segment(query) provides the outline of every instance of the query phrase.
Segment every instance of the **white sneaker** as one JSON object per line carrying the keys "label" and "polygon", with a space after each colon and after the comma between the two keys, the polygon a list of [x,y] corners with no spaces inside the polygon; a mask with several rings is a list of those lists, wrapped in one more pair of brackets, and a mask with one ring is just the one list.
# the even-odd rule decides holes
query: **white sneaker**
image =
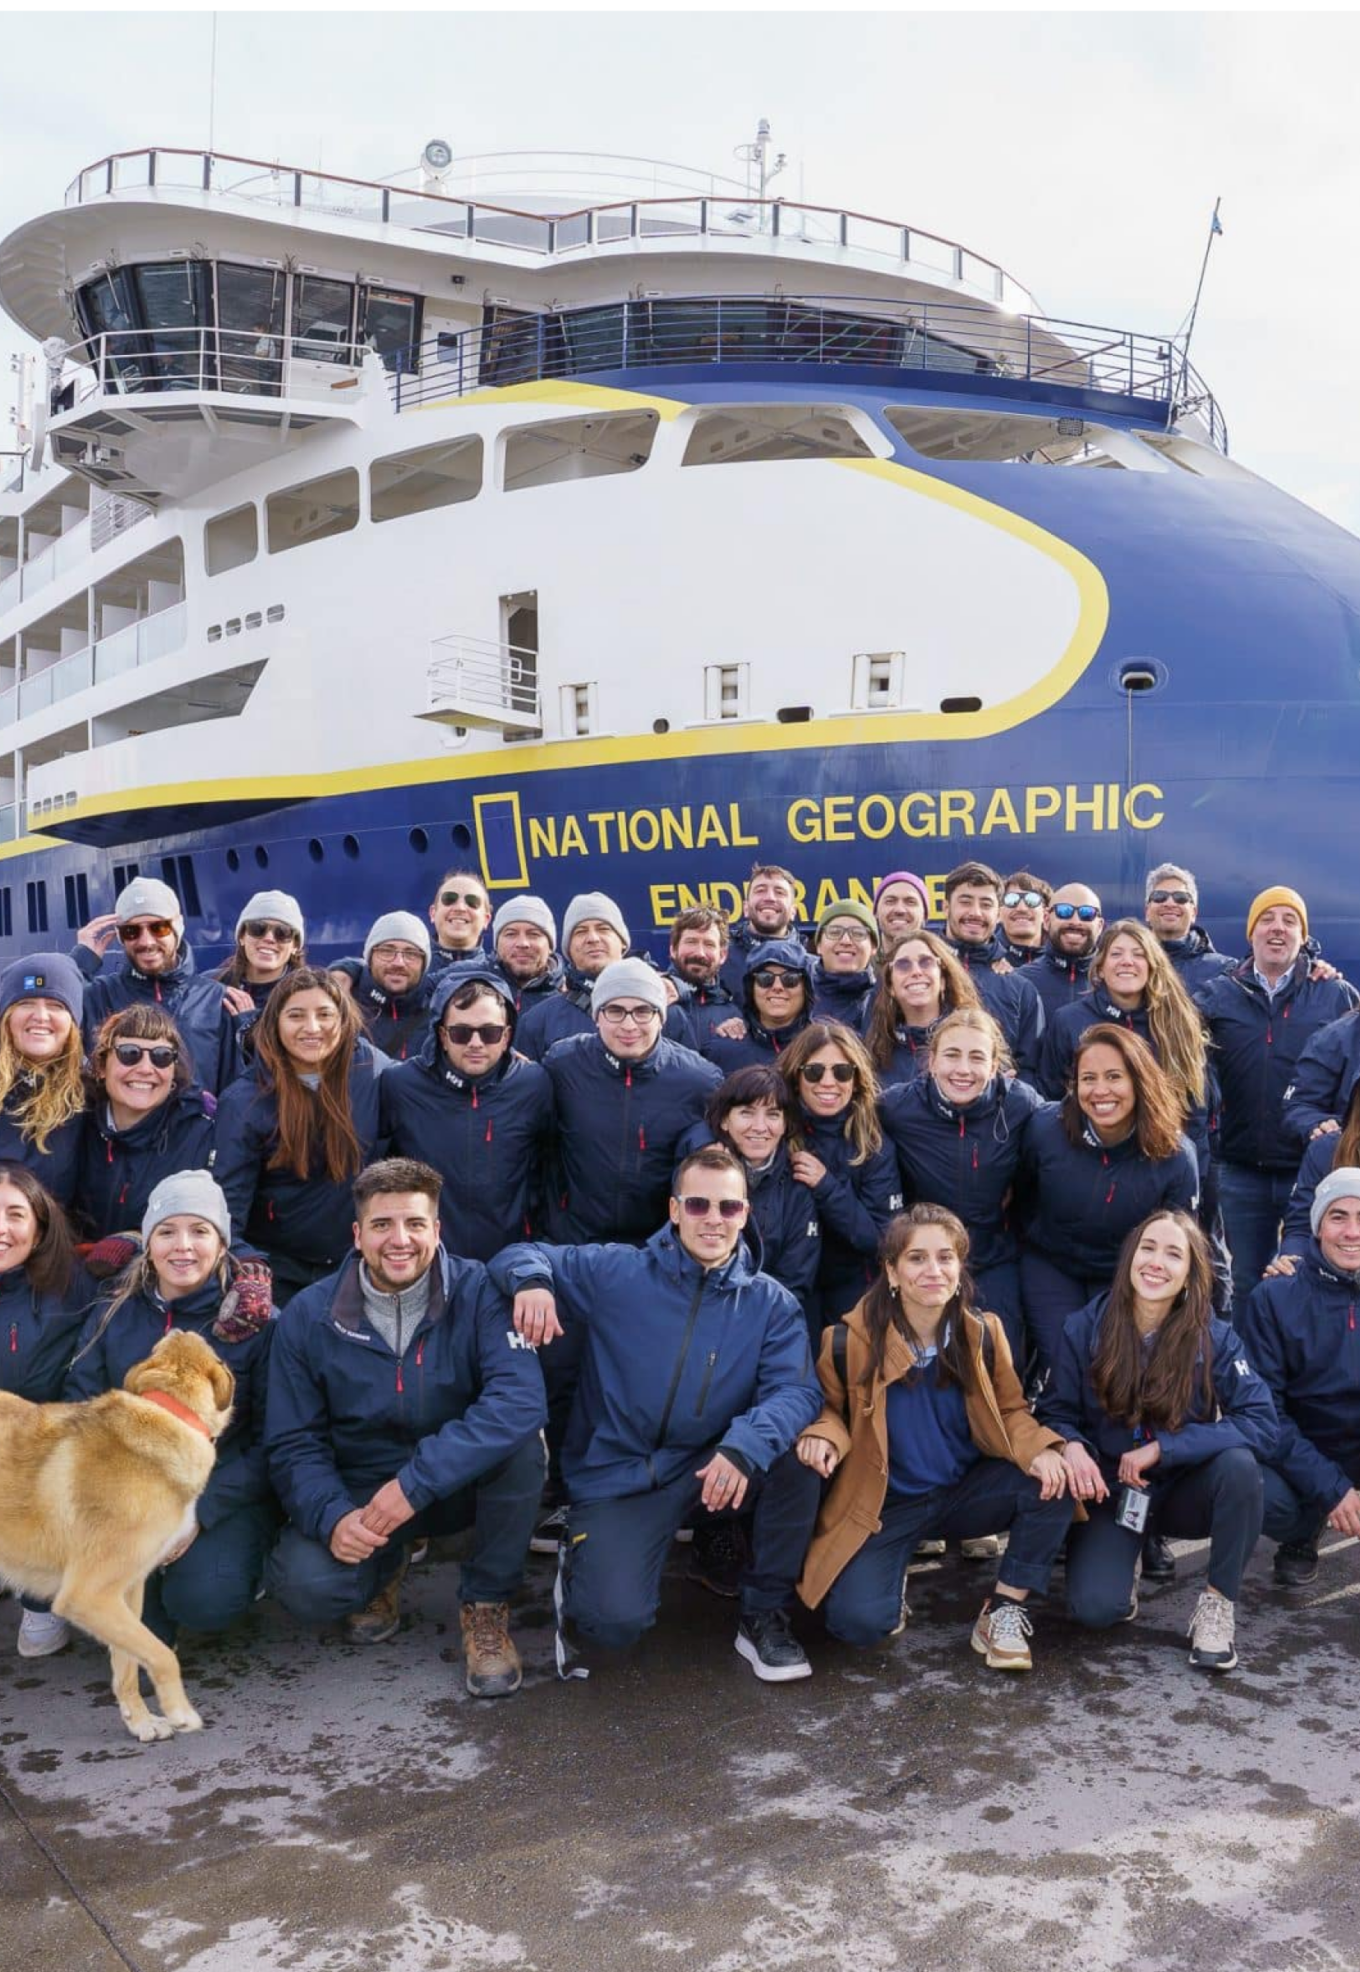
{"label": "white sneaker", "polygon": [[1191,1639],[1190,1662],[1195,1667],[1217,1672],[1229,1672],[1239,1663],[1235,1647],[1235,1604],[1207,1588],[1200,1595],[1193,1613],[1188,1633]]}
{"label": "white sneaker", "polygon": [[25,1658],[40,1658],[61,1651],[70,1642],[71,1628],[66,1621],[50,1612],[24,1609],[17,1641],[18,1654]]}

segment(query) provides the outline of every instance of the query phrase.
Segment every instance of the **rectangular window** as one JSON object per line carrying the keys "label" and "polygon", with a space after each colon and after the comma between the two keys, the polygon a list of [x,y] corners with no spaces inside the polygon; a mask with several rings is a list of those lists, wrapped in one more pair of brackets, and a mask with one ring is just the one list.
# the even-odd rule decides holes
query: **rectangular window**
{"label": "rectangular window", "polygon": [[40,879],[26,883],[26,893],[28,928],[30,934],[45,934],[48,930],[46,880]]}
{"label": "rectangular window", "polygon": [[374,461],[370,474],[370,513],[376,523],[448,506],[475,498],[482,486],[483,442],[480,436],[463,438]]}
{"label": "rectangular window", "polygon": [[64,879],[65,904],[68,929],[77,930],[87,922],[90,916],[87,877],[83,874],[67,874]]}
{"label": "rectangular window", "polygon": [[293,323],[293,347],[295,356],[308,361],[353,364],[353,335],[354,289],[352,284],[310,275],[299,275],[296,280]]}
{"label": "rectangular window", "polygon": [[741,719],[747,716],[749,704],[749,664],[740,664],[705,666],[705,720]]}
{"label": "rectangular window", "polygon": [[162,857],[162,879],[179,897],[182,912],[186,916],[198,917],[202,915],[192,857],[188,855]]}
{"label": "rectangular window", "polygon": [[139,875],[139,866],[134,863],[126,865],[115,864],[113,868],[113,885],[115,896]]}
{"label": "rectangular window", "polygon": [[258,553],[258,524],[256,510],[252,503],[214,517],[207,522],[204,532],[204,555],[206,571],[209,576],[214,576],[251,562]]}
{"label": "rectangular window", "polygon": [[0,936],[8,938],[13,936],[12,898],[11,886],[0,887]]}
{"label": "rectangular window", "polygon": [[372,343],[389,371],[416,372],[417,352],[420,341],[421,298],[413,294],[366,286],[362,291],[360,341]]}
{"label": "rectangular window", "polygon": [[359,523],[359,478],[356,470],[348,468],[269,496],[266,503],[267,552],[274,554],[351,530]]}

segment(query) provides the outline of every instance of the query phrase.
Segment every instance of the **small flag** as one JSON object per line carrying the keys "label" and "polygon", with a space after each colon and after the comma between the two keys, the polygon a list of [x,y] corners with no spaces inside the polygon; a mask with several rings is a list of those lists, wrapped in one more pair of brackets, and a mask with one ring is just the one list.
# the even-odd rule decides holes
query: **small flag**
{"label": "small flag", "polygon": [[1224,230],[1218,217],[1217,208],[1211,216],[1211,235],[1222,235]]}

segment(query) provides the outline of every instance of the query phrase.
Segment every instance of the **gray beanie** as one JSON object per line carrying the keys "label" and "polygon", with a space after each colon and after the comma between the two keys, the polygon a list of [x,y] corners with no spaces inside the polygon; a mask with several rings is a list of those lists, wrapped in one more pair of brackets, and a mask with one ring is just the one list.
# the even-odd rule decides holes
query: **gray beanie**
{"label": "gray beanie", "polygon": [[568,947],[575,929],[584,921],[595,919],[605,922],[617,932],[626,947],[631,942],[629,931],[617,903],[602,893],[582,893],[572,898],[564,915],[562,930],[563,950]]}
{"label": "gray beanie", "polygon": [[523,895],[504,901],[496,911],[492,923],[493,943],[505,929],[516,924],[529,924],[546,934],[555,947],[557,936],[556,924],[552,912],[545,901],[533,895]]}
{"label": "gray beanie", "polygon": [[207,1221],[217,1229],[226,1245],[231,1243],[231,1225],[229,1209],[222,1189],[207,1170],[196,1169],[179,1172],[163,1179],[151,1193],[142,1220],[142,1239],[145,1247],[158,1224],[175,1215],[191,1215]]}
{"label": "gray beanie", "polygon": [[301,907],[293,896],[278,890],[266,890],[253,894],[239,913],[235,931],[239,937],[244,924],[252,920],[270,920],[287,925],[301,941],[305,939],[305,926]]}
{"label": "gray beanie", "polygon": [[424,921],[409,912],[393,911],[378,917],[368,932],[363,949],[363,957],[366,964],[374,947],[388,940],[398,940],[409,943],[419,948],[428,964],[430,956],[430,945],[428,927]]}
{"label": "gray beanie", "polygon": [[1360,1168],[1343,1166],[1332,1170],[1316,1187],[1310,1212],[1310,1224],[1313,1235],[1317,1237],[1323,1216],[1329,1205],[1340,1198],[1360,1198]]}
{"label": "gray beanie", "polygon": [[602,1006],[621,996],[627,996],[641,1000],[656,1008],[664,1018],[668,1010],[669,1001],[662,976],[642,958],[625,958],[605,966],[593,983],[591,994],[591,1014],[596,1016]]}
{"label": "gray beanie", "polygon": [[153,878],[139,876],[125,886],[116,899],[114,913],[118,923],[125,924],[138,916],[149,916],[183,924],[180,902],[173,890],[165,883]]}

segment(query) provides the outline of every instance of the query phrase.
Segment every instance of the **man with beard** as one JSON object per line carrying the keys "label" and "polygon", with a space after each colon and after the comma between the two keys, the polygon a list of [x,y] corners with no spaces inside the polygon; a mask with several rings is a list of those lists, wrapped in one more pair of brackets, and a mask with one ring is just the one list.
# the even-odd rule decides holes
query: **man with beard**
{"label": "man with beard", "polygon": [[1017,972],[1006,958],[998,924],[1003,890],[1002,877],[987,865],[970,861],[956,867],[945,879],[946,917],[945,939],[968,972],[986,1008],[1001,1027],[1019,1075],[1037,1087],[1040,1046],[1044,1025],[1044,1005],[1028,978],[1029,967]]}
{"label": "man with beard", "polygon": [[707,906],[698,906],[679,912],[670,927],[670,964],[664,976],[675,983],[678,1008],[687,1025],[686,1045],[701,1050],[715,1029],[738,1012],[733,992],[724,984],[721,975],[729,944],[729,926],[723,911]]}
{"label": "man with beard", "polygon": [[741,993],[747,960],[763,942],[797,940],[797,885],[792,873],[782,866],[755,864],[747,884],[746,915],[731,928],[729,954],[722,968],[722,983],[735,998]]}
{"label": "man with beard", "polygon": [[1089,990],[1088,975],[1091,958],[1104,926],[1101,903],[1095,892],[1081,883],[1064,884],[1054,894],[1045,914],[1047,939],[1043,950],[1023,975],[1037,991],[1043,1003],[1047,1022],[1058,1009],[1082,997]]}

